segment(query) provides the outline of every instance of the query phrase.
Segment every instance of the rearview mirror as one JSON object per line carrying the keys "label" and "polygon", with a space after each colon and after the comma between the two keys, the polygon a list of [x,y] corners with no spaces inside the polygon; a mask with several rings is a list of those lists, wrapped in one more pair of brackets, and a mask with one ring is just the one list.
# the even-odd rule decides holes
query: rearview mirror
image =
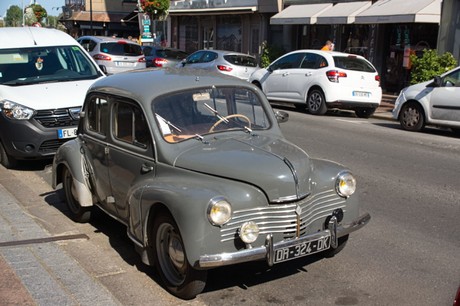
{"label": "rearview mirror", "polygon": [[286,122],[287,122],[289,118],[289,114],[287,112],[281,111],[276,111],[275,114],[275,116],[277,120],[277,122],[281,123]]}
{"label": "rearview mirror", "polygon": [[440,76],[436,76],[434,79],[434,83],[435,87],[441,87],[442,85],[442,80]]}

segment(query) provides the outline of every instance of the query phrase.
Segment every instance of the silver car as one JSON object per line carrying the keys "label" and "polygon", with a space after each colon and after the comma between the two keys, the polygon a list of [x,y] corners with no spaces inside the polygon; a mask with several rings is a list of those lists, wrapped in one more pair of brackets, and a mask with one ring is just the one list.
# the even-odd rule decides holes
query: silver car
{"label": "silver car", "polygon": [[274,112],[262,92],[248,82],[205,71],[164,68],[127,72],[99,80],[88,91],[83,108],[77,138],[66,143],[58,150],[53,163],[53,188],[62,183],[71,218],[79,222],[89,221],[94,205],[126,225],[128,235],[146,264],[155,266],[166,289],[180,298],[191,299],[202,291],[206,283],[207,269],[257,260],[265,261],[269,266],[317,253],[332,257],[344,248],[350,233],[364,226],[370,219],[370,214],[360,212],[359,200],[355,193],[356,179],[348,168],[334,162],[310,158],[305,151],[285,139],[277,122],[287,121],[288,113]]}
{"label": "silver car", "polygon": [[213,50],[199,50],[190,55],[177,66],[182,67],[207,70],[219,72],[228,75],[234,76],[244,80],[248,80],[251,74],[258,69],[258,66],[256,58],[250,55],[231,51]]}
{"label": "silver car", "polygon": [[89,53],[106,74],[113,74],[130,70],[146,68],[146,61],[140,45],[132,41],[125,39],[100,36],[81,36],[77,40]]}

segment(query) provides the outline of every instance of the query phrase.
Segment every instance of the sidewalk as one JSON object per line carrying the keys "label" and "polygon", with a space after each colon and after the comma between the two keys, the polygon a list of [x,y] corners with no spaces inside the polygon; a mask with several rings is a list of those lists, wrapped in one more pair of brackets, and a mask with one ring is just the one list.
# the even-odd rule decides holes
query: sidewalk
{"label": "sidewalk", "polygon": [[392,111],[394,107],[394,103],[383,101],[382,101],[380,105],[375,112],[372,117],[382,119],[394,120],[392,116]]}
{"label": "sidewalk", "polygon": [[56,237],[51,237],[30,215],[26,214],[14,196],[0,184],[0,304],[7,305],[120,305],[113,295],[82,268],[77,261],[67,254],[56,242]]}

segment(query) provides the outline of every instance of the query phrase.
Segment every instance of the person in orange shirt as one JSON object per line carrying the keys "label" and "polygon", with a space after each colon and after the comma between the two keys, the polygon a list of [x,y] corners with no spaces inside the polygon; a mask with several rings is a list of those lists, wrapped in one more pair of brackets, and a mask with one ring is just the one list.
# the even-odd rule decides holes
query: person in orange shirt
{"label": "person in orange shirt", "polygon": [[326,51],[333,51],[333,48],[334,46],[332,42],[333,41],[327,40],[325,44],[321,49],[321,50]]}

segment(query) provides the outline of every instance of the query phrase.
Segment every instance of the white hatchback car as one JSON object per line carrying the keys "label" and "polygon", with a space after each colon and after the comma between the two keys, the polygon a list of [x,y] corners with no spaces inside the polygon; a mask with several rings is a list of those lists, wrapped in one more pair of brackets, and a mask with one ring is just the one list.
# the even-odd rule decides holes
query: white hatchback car
{"label": "white hatchback car", "polygon": [[401,125],[405,130],[414,131],[419,131],[423,129],[426,124],[452,128],[450,129],[457,133],[460,133],[460,66],[429,81],[413,85],[402,89],[396,101],[393,111],[393,118],[399,120]]}
{"label": "white hatchback car", "polygon": [[299,108],[307,108],[311,114],[324,115],[329,108],[353,109],[359,118],[369,118],[380,104],[382,96],[382,91],[380,85],[380,77],[374,66],[362,56],[338,52],[314,50],[298,50],[286,54],[274,61],[269,67],[255,71],[248,81],[260,87],[270,101],[281,101],[294,103]]}

